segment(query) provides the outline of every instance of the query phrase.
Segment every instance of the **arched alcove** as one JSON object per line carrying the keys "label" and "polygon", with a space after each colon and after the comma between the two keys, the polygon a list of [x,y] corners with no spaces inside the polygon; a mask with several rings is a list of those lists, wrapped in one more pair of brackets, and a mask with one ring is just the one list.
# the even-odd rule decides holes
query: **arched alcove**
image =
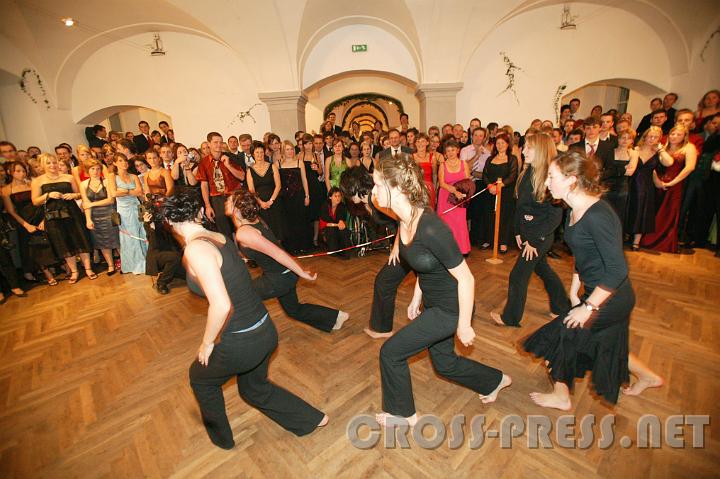
{"label": "arched alcove", "polygon": [[137,134],[139,130],[137,124],[142,120],[149,122],[151,131],[159,129],[158,124],[161,121],[166,121],[173,127],[172,117],[165,113],[152,108],[135,105],[115,105],[99,109],[89,114],[79,121],[80,124],[102,124],[109,130],[113,130],[121,132],[126,132],[130,131]]}
{"label": "arched alcove", "polygon": [[[346,114],[349,108],[360,101],[369,100],[380,110],[384,113],[385,117],[377,118],[387,127],[399,126],[399,113],[407,113],[411,119],[411,123],[419,119],[419,103],[415,94],[417,84],[409,79],[391,73],[365,70],[344,72],[318,81],[305,90],[308,100],[306,107],[306,126],[309,131],[319,131],[319,127],[329,109],[333,109],[336,114],[338,126],[345,127],[343,121],[347,119]],[[353,99],[351,103],[348,99]]]}
{"label": "arched alcove", "polygon": [[649,103],[652,98],[664,95],[664,89],[642,80],[623,78],[615,78],[595,81],[570,91],[562,97],[561,104],[567,104],[573,98],[581,99],[581,104],[578,117],[588,116],[593,106],[598,105],[602,106],[604,111],[614,108],[622,113],[626,111],[632,114],[635,125],[649,110]]}

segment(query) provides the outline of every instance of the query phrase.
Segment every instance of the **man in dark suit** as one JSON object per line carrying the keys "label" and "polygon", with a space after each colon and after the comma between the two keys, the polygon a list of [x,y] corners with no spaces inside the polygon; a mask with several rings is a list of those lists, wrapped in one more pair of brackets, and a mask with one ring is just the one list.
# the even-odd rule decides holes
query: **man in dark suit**
{"label": "man in dark suit", "polygon": [[152,147],[153,142],[150,136],[150,130],[149,123],[143,120],[138,123],[139,130],[140,128],[140,133],[134,136],[133,140],[135,144],[138,153],[145,153],[148,149]]}
{"label": "man in dark suit", "polygon": [[613,150],[618,147],[618,138],[614,130],[614,116],[611,112],[607,112],[602,114],[600,118],[600,138],[601,142],[608,142]]}
{"label": "man in dark suit", "polygon": [[165,144],[170,142],[170,139],[168,137],[168,130],[170,130],[170,126],[167,122],[163,120],[158,123],[158,127],[162,133],[161,140],[161,144]]}
{"label": "man in dark suit", "polygon": [[339,136],[342,132],[342,128],[335,123],[336,121],[336,115],[334,112],[330,112],[326,117],[326,121],[330,121],[333,126],[333,131],[334,135]]}
{"label": "man in dark suit", "polygon": [[568,149],[584,153],[590,158],[596,158],[598,165],[603,171],[609,171],[614,161],[614,150],[611,145],[607,142],[600,141],[600,122],[597,118],[589,117],[583,121],[585,137],[584,140],[570,145]]}
{"label": "man in dark suit", "polygon": [[394,128],[389,130],[388,137],[390,143],[390,147],[385,149],[379,153],[379,162],[397,155],[401,153],[412,154],[412,150],[411,149],[400,144],[400,131]]}
{"label": "man in dark suit", "polygon": [[667,116],[666,124],[673,126],[675,125],[676,110],[673,106],[676,102],[678,98],[678,94],[672,92],[665,95],[663,99],[663,108],[666,112]]}
{"label": "man in dark suit", "polygon": [[102,125],[96,124],[92,129],[92,135],[88,139],[88,143],[90,148],[102,148],[107,142],[106,138],[107,134],[106,128]]}
{"label": "man in dark suit", "polygon": [[651,100],[650,105],[650,110],[652,111],[643,117],[638,125],[637,130],[637,138],[640,138],[645,131],[651,126],[651,118],[654,112],[662,108],[662,99],[656,97]]}

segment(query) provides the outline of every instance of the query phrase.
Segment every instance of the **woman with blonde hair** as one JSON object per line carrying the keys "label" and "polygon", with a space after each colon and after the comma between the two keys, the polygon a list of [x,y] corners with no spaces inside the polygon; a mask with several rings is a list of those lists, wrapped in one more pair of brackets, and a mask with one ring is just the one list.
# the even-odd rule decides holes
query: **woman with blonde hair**
{"label": "woman with blonde hair", "polygon": [[75,202],[81,197],[78,185],[72,175],[60,173],[58,159],[53,155],[45,153],[40,155],[40,161],[46,173],[34,179],[31,186],[32,203],[36,206],[42,206],[44,213],[44,229],[57,258],[64,258],[71,273],[69,283],[74,285],[79,279],[79,274],[77,266],[76,257],[80,255],[87,277],[93,281],[98,276],[93,272],[90,261],[90,247],[84,226],[85,222],[81,211]]}
{"label": "woman with blonde hair", "polygon": [[[549,166],[546,183],[554,199],[564,201],[570,208],[564,235],[576,261],[569,294],[573,308],[540,328],[523,342],[524,349],[545,361],[553,384],[552,393],[530,393],[532,401],[541,406],[563,410],[571,409],[570,393],[576,378],[581,378],[591,370],[594,390],[600,397],[613,404],[617,402],[621,386],[630,381],[630,372],[639,380],[622,392],[628,395],[639,395],[645,388],[662,386],[663,380],[629,353],[629,322],[635,298],[622,248],[622,227],[611,206],[601,199],[602,189],[599,182],[600,173],[596,162],[579,152],[571,150],[558,156]],[[583,297],[579,296],[580,285],[584,286]]]}
{"label": "woman with blonde hair", "polygon": [[546,187],[545,182],[549,165],[556,156],[556,149],[552,138],[546,134],[540,133],[527,137],[523,150],[526,166],[516,184],[515,192],[516,204],[514,220],[515,239],[521,252],[509,277],[507,302],[502,315],[491,311],[491,317],[495,323],[501,326],[519,326],[523,316],[527,295],[527,290],[531,275],[534,271],[542,280],[550,299],[550,310],[552,315],[559,315],[569,310],[570,302],[560,279],[547,262],[547,254],[551,249],[554,239],[554,232],[562,220],[562,208],[553,204]]}
{"label": "woman with blonde hair", "polygon": [[463,257],[448,226],[428,207],[429,199],[422,171],[410,155],[397,155],[380,161],[373,174],[374,187],[372,193],[379,207],[391,209],[399,218],[399,255],[418,274],[413,297],[407,311],[411,322],[388,339],[381,348],[380,359],[383,399],[383,412],[376,415],[378,422],[384,425],[399,422],[413,426],[417,421],[408,359],[427,349],[435,370],[442,376],[478,393],[483,404],[495,401],[500,390],[511,384],[511,378],[496,369],[457,355],[454,340],[455,334],[464,346],[472,346],[475,335],[471,322],[474,299],[474,277]]}
{"label": "woman with blonde hair", "polygon": [[695,169],[697,162],[697,151],[692,143],[689,143],[689,132],[685,126],[678,124],[669,131],[666,151],[673,159],[672,165],[658,174],[658,170],[653,172],[653,181],[656,187],[656,195],[660,195],[662,199],[655,215],[655,230],[643,236],[641,246],[655,251],[677,253],[679,252],[678,228],[685,180]]}
{"label": "woman with blonde hair", "polygon": [[655,171],[661,164],[666,167],[670,167],[674,160],[667,152],[661,142],[663,133],[659,126],[651,126],[643,134],[638,144],[638,160],[636,169],[630,183],[630,191],[628,207],[628,232],[633,234],[632,251],[639,251],[642,235],[655,232],[655,213],[656,209],[655,196],[655,188],[653,182]]}
{"label": "woman with blonde hair", "polygon": [[281,200],[284,240],[284,247],[293,255],[310,249],[312,232],[308,218],[308,207],[310,203],[310,193],[305,168],[300,159],[295,153],[295,147],[290,141],[284,140],[282,147],[282,154],[279,164],[279,168],[281,188]]}

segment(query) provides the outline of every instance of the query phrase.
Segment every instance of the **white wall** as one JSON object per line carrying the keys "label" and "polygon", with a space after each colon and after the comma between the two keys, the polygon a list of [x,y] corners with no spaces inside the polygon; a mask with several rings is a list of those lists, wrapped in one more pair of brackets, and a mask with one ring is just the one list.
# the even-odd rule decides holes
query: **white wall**
{"label": "white wall", "polygon": [[[139,105],[165,113],[172,118],[172,126],[178,140],[190,145],[200,145],[209,131],[217,131],[226,136],[247,132],[257,138],[270,128],[268,110],[259,100],[254,80],[234,53],[222,45],[203,37],[170,32],[160,32],[167,55],[163,57],[151,57],[149,53],[133,46],[130,42],[141,44],[148,39],[146,34],[108,45],[94,53],[82,66],[73,86],[72,103],[73,118],[77,121],[96,111],[115,105]],[[230,124],[238,113],[249,108],[256,103],[262,104],[251,111],[257,123],[248,118],[242,123]],[[138,131],[134,117],[133,124],[132,131]],[[155,129],[158,122],[148,120]]]}
{"label": "white wall", "polygon": [[[511,124],[515,129],[524,130],[533,118],[554,119],[553,98],[558,85],[567,84],[567,92],[600,80],[618,78],[641,79],[666,90],[670,85],[669,62],[664,47],[659,38],[648,26],[636,17],[612,7],[604,7],[599,15],[597,6],[573,2],[573,13],[579,16],[577,31],[563,31],[559,29],[559,9],[554,7],[543,8],[526,13],[507,21],[490,34],[475,52],[464,73],[464,86],[457,98],[458,121],[466,123],[475,115],[485,123],[492,121]],[[516,73],[516,87],[519,104],[510,92],[501,94],[507,83],[501,51],[505,51],[513,62],[523,70]],[[582,107],[592,108],[589,104]]]}
{"label": "white wall", "polygon": [[[319,88],[315,88],[307,92],[308,100],[306,107],[306,127],[308,131],[317,130],[323,120],[323,111],[326,106],[336,100],[349,95],[361,93],[381,93],[397,99],[402,102],[405,111],[409,116],[411,126],[419,124],[419,103],[414,94],[414,87],[402,83],[383,76],[373,76],[358,73],[358,74],[339,79]],[[399,126],[399,115],[395,108],[386,111],[391,126]],[[340,123],[341,117],[336,122]]]}
{"label": "white wall", "polygon": [[[407,49],[397,38],[381,28],[368,25],[350,25],[335,30],[320,39],[308,56],[304,66],[302,84],[303,88],[309,87],[318,81],[336,74],[356,70],[371,70],[391,72],[417,82],[417,69],[414,61]],[[368,52],[352,53],[351,48],[352,44],[367,44]]]}

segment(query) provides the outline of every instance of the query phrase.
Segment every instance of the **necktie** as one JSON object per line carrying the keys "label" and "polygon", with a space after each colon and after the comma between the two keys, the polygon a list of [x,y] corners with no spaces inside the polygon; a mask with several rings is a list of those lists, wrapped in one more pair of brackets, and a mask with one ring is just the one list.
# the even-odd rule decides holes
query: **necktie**
{"label": "necktie", "polygon": [[591,156],[595,154],[596,149],[594,144],[589,144],[590,150],[589,155]]}

